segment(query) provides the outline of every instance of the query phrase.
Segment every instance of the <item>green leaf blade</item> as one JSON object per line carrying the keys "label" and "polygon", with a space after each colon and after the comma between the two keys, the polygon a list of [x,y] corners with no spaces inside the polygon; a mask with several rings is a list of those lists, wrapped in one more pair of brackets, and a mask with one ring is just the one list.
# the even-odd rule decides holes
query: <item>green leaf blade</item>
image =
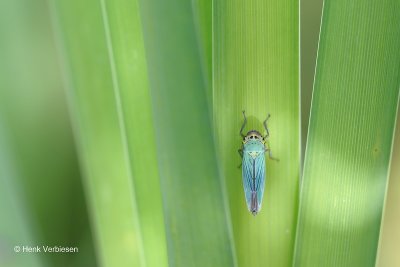
{"label": "green leaf blade", "polygon": [[[293,252],[298,199],[298,189],[300,165],[299,70],[298,1],[214,1],[213,28],[214,35],[213,54],[214,125],[219,158],[227,187],[236,250],[239,266],[290,266]],[[245,132],[254,129],[265,133],[262,123],[270,112],[271,116],[268,122],[270,133],[269,144],[274,156],[280,159],[279,163],[266,158],[266,184],[263,205],[260,213],[255,217],[247,210],[242,183],[241,171],[238,167],[241,160],[237,151],[241,145],[240,129],[243,122],[242,110],[246,111],[248,122]]]}
{"label": "green leaf blade", "polygon": [[101,6],[99,0],[81,1],[71,1],[55,1],[55,15],[57,19],[62,43],[69,85],[68,91],[70,107],[75,126],[81,164],[85,175],[84,183],[91,216],[91,222],[95,233],[97,254],[101,266],[143,266],[144,262],[143,248],[131,173],[124,144],[123,135],[119,119],[112,76],[112,68],[110,64]]}
{"label": "green leaf blade", "polygon": [[117,102],[124,129],[130,164],[135,187],[139,218],[143,241],[146,266],[162,267],[168,265],[162,202],[157,163],[150,95],[148,81],[147,65],[145,55],[145,50],[139,11],[139,1],[119,0],[117,1],[102,1],[103,15],[108,41],[108,46],[111,63],[114,69],[114,88],[116,92]]}
{"label": "green leaf blade", "polygon": [[207,98],[210,112],[212,109],[213,94],[212,87],[212,0],[196,0],[192,1],[192,5],[196,30],[197,34],[199,48],[204,75],[206,82],[206,86]]}
{"label": "green leaf blade", "polygon": [[400,19],[398,1],[375,1],[367,3],[360,1],[326,1],[324,9],[319,51],[304,169],[296,249],[295,266],[374,266],[390,158],[395,116],[397,107],[400,81],[400,50],[400,30],[397,23]]}
{"label": "green leaf blade", "polygon": [[[146,49],[156,133],[157,152],[164,206],[164,215],[166,227],[169,260],[170,266],[233,266],[233,258],[220,180],[217,166],[210,119],[209,117],[204,75],[201,63],[198,40],[190,1],[176,1],[146,0],[140,2]],[[171,28],[174,33],[170,35]]]}
{"label": "green leaf blade", "polygon": [[382,216],[382,220],[380,232],[380,241],[379,241],[376,265],[377,267],[394,266],[400,265],[400,257],[397,246],[400,235],[400,230],[398,226],[400,223],[400,211],[397,204],[400,203],[400,165],[396,163],[400,161],[400,110],[398,110],[394,142],[393,145],[393,151],[390,169],[390,173],[387,190],[384,211],[384,215]]}

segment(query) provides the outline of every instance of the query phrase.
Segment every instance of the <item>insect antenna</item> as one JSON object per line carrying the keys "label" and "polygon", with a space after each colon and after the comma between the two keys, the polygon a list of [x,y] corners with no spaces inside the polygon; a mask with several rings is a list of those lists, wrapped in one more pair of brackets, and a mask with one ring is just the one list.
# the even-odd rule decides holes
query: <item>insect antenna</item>
{"label": "insect antenna", "polygon": [[243,113],[244,121],[240,130],[240,136],[241,134],[242,138],[245,138],[245,134],[244,136],[243,131],[247,122],[247,118],[246,117],[244,109],[242,112]]}

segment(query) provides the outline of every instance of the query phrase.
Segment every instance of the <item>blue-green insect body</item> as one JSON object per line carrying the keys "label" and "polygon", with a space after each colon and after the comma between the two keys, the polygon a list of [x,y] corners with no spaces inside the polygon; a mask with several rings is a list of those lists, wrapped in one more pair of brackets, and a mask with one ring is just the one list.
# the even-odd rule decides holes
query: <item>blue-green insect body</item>
{"label": "blue-green insect body", "polygon": [[255,215],[259,212],[261,208],[264,191],[266,172],[265,158],[266,152],[269,152],[269,157],[273,160],[270,149],[266,147],[266,138],[270,135],[266,123],[269,117],[269,115],[263,124],[267,134],[263,137],[260,132],[253,130],[249,131],[246,135],[242,133],[247,121],[244,110],[243,112],[244,120],[240,133],[243,139],[242,148],[238,150],[242,158],[242,178],[246,202],[249,211],[254,215]]}

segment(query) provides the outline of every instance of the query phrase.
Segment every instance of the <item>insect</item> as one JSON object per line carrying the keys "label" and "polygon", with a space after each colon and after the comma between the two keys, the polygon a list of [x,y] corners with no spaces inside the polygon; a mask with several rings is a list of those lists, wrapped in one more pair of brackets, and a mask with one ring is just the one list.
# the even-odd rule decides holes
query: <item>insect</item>
{"label": "insect", "polygon": [[270,113],[263,123],[266,133],[264,136],[256,130],[251,130],[244,136],[243,131],[247,122],[245,111],[243,111],[244,121],[239,133],[243,139],[242,147],[238,151],[242,159],[242,178],[246,201],[248,209],[254,216],[260,211],[261,207],[264,190],[266,172],[265,161],[265,155],[268,151],[269,158],[278,161],[278,159],[272,157],[270,148],[267,149],[266,140],[269,136],[269,131],[267,125],[267,121],[270,117]]}

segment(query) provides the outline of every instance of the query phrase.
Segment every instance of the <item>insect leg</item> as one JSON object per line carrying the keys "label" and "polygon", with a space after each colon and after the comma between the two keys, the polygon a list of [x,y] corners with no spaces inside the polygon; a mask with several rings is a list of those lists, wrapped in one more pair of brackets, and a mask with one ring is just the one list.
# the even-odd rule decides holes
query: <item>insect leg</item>
{"label": "insect leg", "polygon": [[244,121],[240,130],[240,134],[242,137],[243,139],[245,136],[243,133],[244,128],[247,122],[247,118],[246,117],[245,112],[243,109],[242,113],[243,111]]}
{"label": "insect leg", "polygon": [[[242,159],[243,157],[243,149],[242,148],[238,150],[238,152]],[[238,167],[239,168],[241,168],[242,164],[242,161]]]}
{"label": "insect leg", "polygon": [[265,150],[267,152],[268,151],[269,158],[272,160],[278,161],[279,163],[279,159],[272,156],[271,148],[270,150],[269,148]]}
{"label": "insect leg", "polygon": [[238,149],[238,152],[241,157],[242,159],[243,157],[243,149]]}
{"label": "insect leg", "polygon": [[267,125],[267,121],[270,117],[270,115],[269,113],[267,117],[264,121],[263,124],[266,131],[266,135],[263,137],[264,139],[269,137],[269,131]]}

